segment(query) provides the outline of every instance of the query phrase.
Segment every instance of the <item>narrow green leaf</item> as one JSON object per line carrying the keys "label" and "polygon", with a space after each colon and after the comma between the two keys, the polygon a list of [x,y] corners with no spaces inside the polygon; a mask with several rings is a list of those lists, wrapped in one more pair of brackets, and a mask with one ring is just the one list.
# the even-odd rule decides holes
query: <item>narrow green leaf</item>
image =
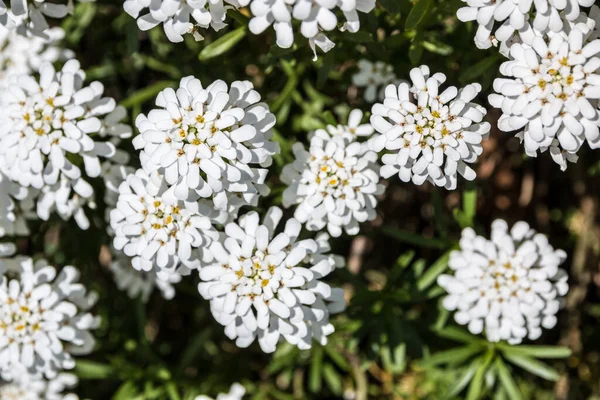
{"label": "narrow green leaf", "polygon": [[345,359],[343,355],[330,346],[325,346],[324,349],[329,358],[341,369],[345,371],[350,371],[351,367],[347,360]]}
{"label": "narrow green leaf", "polygon": [[504,356],[506,360],[515,365],[516,365],[529,372],[544,379],[551,381],[557,381],[560,375],[557,371],[548,365],[539,361],[526,356],[519,355],[515,354],[505,353]]}
{"label": "narrow green leaf", "polygon": [[181,399],[176,386],[174,382],[168,382],[166,385],[166,391],[168,395],[170,400],[181,400]]}
{"label": "narrow green leaf", "polygon": [[341,376],[337,373],[332,365],[328,363],[326,363],[323,368],[323,375],[326,382],[331,391],[337,396],[341,396],[343,391],[342,386]]}
{"label": "narrow green leaf", "polygon": [[438,336],[456,341],[470,344],[475,343],[483,344],[488,343],[482,339],[467,332],[459,328],[454,326],[450,326],[436,332]]}
{"label": "narrow green leaf", "polygon": [[437,277],[445,271],[448,267],[448,263],[450,255],[450,251],[448,251],[432,264],[422,276],[418,280],[416,286],[419,291],[422,291],[428,288],[436,281]]}
{"label": "narrow green leaf", "polygon": [[481,397],[482,387],[483,389],[484,378],[489,366],[494,358],[494,350],[489,350],[483,358],[481,363],[476,372],[470,385],[468,390],[466,400],[479,400]]}
{"label": "narrow green leaf", "polygon": [[474,362],[469,365],[469,366],[461,376],[459,379],[457,379],[454,385],[450,387],[449,392],[445,399],[455,399],[458,394],[464,390],[472,379],[480,363]]}
{"label": "narrow green leaf", "polygon": [[199,61],[205,61],[210,59],[221,55],[225,53],[231,49],[246,36],[246,27],[242,26],[222,36],[216,40],[205,47],[200,53],[198,57]]}
{"label": "narrow green leaf", "polygon": [[312,354],[310,370],[309,379],[309,388],[312,393],[319,393],[321,389],[322,385],[322,378],[323,356],[323,351],[322,347],[313,347]]}
{"label": "narrow green leaf", "polygon": [[434,0],[419,0],[412,8],[407,17],[405,27],[407,30],[414,29],[426,18],[430,11]]}
{"label": "narrow green leaf", "polygon": [[463,70],[460,76],[460,80],[463,82],[470,82],[478,78],[482,75],[487,71],[491,69],[497,70],[496,65],[500,58],[497,54],[493,54],[495,55],[490,56]]}
{"label": "narrow green leaf", "polygon": [[120,103],[124,108],[130,108],[136,105],[140,105],[145,102],[155,97],[159,92],[167,87],[175,85],[175,82],[171,81],[159,81],[143,89],[137,91],[127,98]]}
{"label": "narrow green leaf", "polygon": [[450,364],[452,365],[459,364],[476,354],[482,352],[483,347],[477,344],[473,344],[440,352],[439,352],[423,360],[420,364],[424,367],[446,364]]}
{"label": "narrow green leaf", "polygon": [[81,379],[105,379],[111,376],[114,371],[113,366],[96,362],[83,360],[77,360],[74,372]]}
{"label": "narrow green leaf", "polygon": [[518,400],[522,398],[521,392],[519,390],[516,383],[512,377],[510,372],[504,362],[503,362],[501,357],[497,357],[495,361],[495,367],[498,373],[498,376],[502,385],[508,394],[510,399],[514,400]]}
{"label": "narrow green leaf", "polygon": [[439,239],[433,238],[426,238],[414,233],[397,229],[391,227],[383,226],[381,229],[383,233],[399,241],[415,245],[420,247],[440,249],[444,249],[448,247],[448,244],[444,241]]}
{"label": "narrow green leaf", "polygon": [[570,348],[562,346],[546,346],[524,345],[517,346],[505,345],[500,345],[503,351],[507,353],[527,356],[536,358],[549,359],[557,359],[569,357],[572,353]]}
{"label": "narrow green leaf", "polygon": [[116,400],[131,400],[135,398],[138,393],[135,383],[132,381],[127,381],[119,387],[111,399]]}

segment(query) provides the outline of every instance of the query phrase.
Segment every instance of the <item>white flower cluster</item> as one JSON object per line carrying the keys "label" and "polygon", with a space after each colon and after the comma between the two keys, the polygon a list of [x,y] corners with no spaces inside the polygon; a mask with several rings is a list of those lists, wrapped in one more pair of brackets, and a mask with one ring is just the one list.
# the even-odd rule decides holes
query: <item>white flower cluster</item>
{"label": "white flower cluster", "polygon": [[482,121],[487,112],[485,108],[472,102],[482,88],[479,84],[471,84],[459,90],[452,85],[440,93],[440,86],[447,79],[441,72],[431,75],[428,66],[421,66],[410,71],[412,86],[404,82],[397,86],[391,85],[386,88],[384,102],[375,104],[372,109],[371,123],[377,132],[370,141],[371,148],[376,151],[387,150],[382,159],[381,175],[385,178],[398,174],[402,181],[420,185],[426,180],[449,189],[455,189],[457,185],[457,173],[469,180],[475,179],[477,173],[466,164],[473,163],[482,152],[482,140],[486,138],[490,130],[490,124]]}
{"label": "white flower cluster", "polygon": [[[35,262],[28,258],[18,258],[2,265],[9,267],[5,275],[0,277],[0,374],[4,380],[15,380],[19,378],[19,371],[25,369],[32,375],[42,374],[48,378],[53,378],[64,369],[71,369],[76,365],[72,355],[86,354],[92,351],[95,341],[90,331],[98,326],[100,320],[87,311],[95,304],[96,297],[94,293],[87,294],[84,286],[77,282],[78,272],[74,267],[66,266],[57,274],[57,270],[42,260]],[[11,278],[11,272],[17,276]]]}
{"label": "white flower cluster", "polygon": [[64,31],[57,27],[49,29],[45,32],[46,38],[30,35],[24,36],[0,26],[0,64],[0,88],[5,89],[9,86],[10,79],[19,75],[36,73],[44,62],[48,62],[53,63],[59,60],[66,60],[74,57],[74,52],[58,47],[58,42],[64,38]]}
{"label": "white flower cluster", "polygon": [[321,129],[312,134],[309,151],[306,151],[302,143],[294,143],[293,150],[296,160],[291,164],[286,165],[282,171],[281,180],[288,185],[283,194],[282,202],[284,207],[296,206],[294,217],[311,231],[320,231],[326,227],[332,236],[339,237],[344,229],[350,235],[357,235],[362,222],[375,220],[377,200],[375,196],[383,193],[384,187],[379,181],[379,166],[377,162],[377,154],[355,140],[358,134],[369,136],[373,131],[371,125],[359,125],[362,118],[362,111],[354,110],[350,116],[350,126],[328,126],[327,130]]}
{"label": "white flower cluster", "polygon": [[567,161],[576,162],[578,158],[577,153],[585,141],[593,149],[600,148],[600,112],[598,108],[600,96],[600,38],[590,41],[579,28],[573,28],[569,34],[556,34],[546,39],[540,36],[533,40],[532,46],[515,43],[510,50],[510,60],[501,64],[500,71],[504,78],[497,78],[494,82],[494,89],[498,94],[490,95],[489,100],[492,106],[502,109],[502,114],[497,124],[500,130],[508,132],[519,130],[518,136],[524,144],[527,155],[535,158],[538,152],[550,151],[552,158],[564,171],[567,167]]}
{"label": "white flower cluster", "polygon": [[272,25],[275,31],[277,46],[284,48],[290,48],[294,42],[294,30],[292,24],[293,20],[301,21],[300,32],[307,39],[316,56],[316,46],[326,52],[332,49],[335,45],[323,32],[333,31],[339,23],[335,13],[338,8],[343,13],[346,20],[340,30],[354,33],[359,30],[360,24],[358,12],[367,13],[371,12],[375,6],[375,0],[329,0],[325,1],[319,0],[245,0],[245,4],[250,1],[250,9],[253,15],[249,25],[250,31],[255,34],[260,34]]}
{"label": "white flower cluster", "polygon": [[[226,26],[225,22],[227,6],[236,7],[247,5],[249,0],[196,0],[192,1],[170,0],[158,0],[154,1],[144,0],[125,0],[123,6],[125,11],[134,18],[136,18],[139,29],[146,31],[162,23],[165,34],[171,42],[182,42],[184,34],[192,34],[196,40],[203,40],[199,30],[211,28],[217,31]],[[147,8],[148,12],[143,13]]]}
{"label": "white flower cluster", "polygon": [[[0,0],[0,25],[11,30],[16,29],[19,33],[24,35],[33,34],[37,36],[43,36],[48,33],[49,27],[46,17],[58,19],[63,18],[73,11],[73,2],[64,0],[53,2],[42,0]],[[85,2],[95,0],[79,0]]]}
{"label": "white flower cluster", "polygon": [[39,374],[35,375],[28,374],[27,371],[20,371],[13,381],[5,382],[0,379],[0,399],[5,400],[79,400],[78,396],[72,393],[64,393],[69,389],[74,388],[78,382],[76,375],[65,373],[61,373],[52,379],[46,379]]}
{"label": "white flower cluster", "polygon": [[263,351],[269,353],[274,352],[281,337],[302,349],[310,348],[313,339],[324,345],[335,327],[329,322],[329,314],[342,311],[345,307],[343,290],[333,289],[321,279],[331,273],[341,261],[336,257],[325,253],[330,250],[327,235],[320,235],[315,239],[297,240],[302,226],[296,219],[287,219],[283,232],[276,234],[276,229],[282,216],[281,208],[271,207],[260,225],[258,213],[251,212],[240,217],[237,223],[229,223],[221,240],[213,242],[210,248],[216,262],[200,269],[201,282],[198,287],[200,294],[211,303],[211,311],[216,320],[225,327],[225,334],[240,347],[247,347],[257,338]]}
{"label": "white flower cluster", "polygon": [[238,383],[234,383],[231,387],[228,393],[221,393],[214,399],[205,395],[198,396],[193,400],[242,400],[242,399],[246,392],[246,389],[242,385]]}
{"label": "white flower cluster", "polygon": [[366,59],[362,59],[357,62],[358,70],[352,77],[352,81],[354,85],[360,88],[364,88],[364,98],[367,102],[371,103],[377,100],[383,101],[385,97],[385,88],[390,84],[394,83],[398,80],[394,72],[393,66],[392,66],[381,61],[372,62]]}
{"label": "white flower cluster", "polygon": [[154,174],[150,176],[142,170],[138,170],[134,175],[129,175],[119,188],[119,198],[115,209],[110,211],[110,223],[115,235],[114,247],[132,258],[132,266],[137,270],[170,273],[177,271],[187,271],[198,268],[203,263],[211,260],[210,252],[205,251],[214,239],[219,238],[207,215],[210,209],[197,201],[177,200],[160,175]]}
{"label": "white flower cluster", "polygon": [[[564,31],[565,26],[580,17],[580,7],[589,7],[594,4],[594,0],[537,0],[533,1],[513,0],[462,0],[467,6],[459,9],[457,13],[458,19],[464,22],[469,21],[476,21],[478,25],[475,41],[477,47],[483,49],[500,44],[504,44],[516,39],[528,44],[538,35],[543,36],[549,33]],[[535,16],[532,25],[529,20],[530,13]]]}
{"label": "white flower cluster", "polygon": [[455,320],[462,325],[467,325],[471,333],[478,334],[484,331],[488,339],[493,342],[505,340],[512,344],[517,344],[527,337],[531,340],[539,338],[543,328],[549,329],[555,327],[557,320],[556,315],[561,304],[561,298],[568,292],[567,273],[558,266],[567,258],[563,250],[554,250],[544,235],[536,233],[526,222],[518,222],[510,229],[504,220],[496,220],[492,225],[491,240],[476,235],[472,229],[468,228],[463,231],[459,249],[450,254],[449,267],[454,271],[453,275],[441,275],[437,282],[450,294],[443,299],[443,306],[450,311],[456,311]]}
{"label": "white flower cluster", "polygon": [[150,174],[157,172],[164,176],[175,197],[180,200],[187,200],[192,195],[213,200],[210,207],[234,216],[242,205],[256,205],[259,196],[268,194],[268,188],[264,183],[273,155],[279,152],[278,144],[271,140],[275,118],[265,103],[260,102],[260,96],[249,81],[235,81],[229,87],[225,82],[218,80],[204,88],[199,80],[191,77],[182,78],[178,91],[168,88],[157,95],[156,104],[160,108],[152,110],[147,117],[141,113],[135,121],[140,133],[134,140],[135,149],[142,149],[140,159],[144,170]]}
{"label": "white flower cluster", "polygon": [[[90,225],[82,206],[94,206],[94,191],[87,179],[101,176],[100,158],[123,157],[123,153],[117,152],[115,145],[121,139],[131,137],[131,128],[118,122],[125,116],[125,109],[117,106],[112,98],[102,97],[104,88],[100,82],[93,82],[88,86],[84,86],[85,74],[76,60],[69,60],[58,73],[49,62],[43,63],[39,70],[40,78],[36,79],[31,75],[23,75],[16,77],[0,97],[3,110],[0,131],[0,170],[10,179],[24,187],[39,190],[37,213],[41,219],[48,219],[50,213],[55,210],[64,220],[74,216],[81,228],[85,229]],[[83,172],[79,165],[84,165]]]}

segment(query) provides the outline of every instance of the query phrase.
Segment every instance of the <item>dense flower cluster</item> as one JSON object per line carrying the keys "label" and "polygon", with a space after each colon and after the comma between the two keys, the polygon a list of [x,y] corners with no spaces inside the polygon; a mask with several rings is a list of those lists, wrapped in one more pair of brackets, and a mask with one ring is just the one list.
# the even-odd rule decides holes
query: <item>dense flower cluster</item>
{"label": "dense flower cluster", "polygon": [[260,225],[258,213],[251,212],[240,217],[237,222],[228,224],[225,228],[225,235],[221,240],[213,242],[210,249],[215,258],[215,262],[200,269],[199,293],[206,299],[210,300],[212,313],[216,320],[225,327],[225,334],[240,347],[247,347],[257,338],[263,351],[269,353],[274,352],[281,337],[302,349],[310,348],[313,339],[324,345],[335,327],[329,322],[329,314],[345,309],[342,289],[333,289],[321,279],[331,273],[340,262],[336,257],[326,254],[329,250],[328,237],[321,235],[314,239],[297,240],[302,226],[296,219],[287,219],[283,232],[276,234],[276,229],[282,217],[282,209],[271,207]]}
{"label": "dense flower cluster", "polygon": [[354,85],[360,88],[364,88],[364,98],[367,102],[371,103],[377,100],[383,101],[385,97],[385,88],[398,80],[394,72],[393,66],[380,61],[372,62],[366,59],[362,59],[357,62],[358,70],[352,77],[352,81]]}
{"label": "dense flower cluster", "polygon": [[475,171],[466,164],[475,162],[482,151],[481,141],[486,138],[490,130],[490,124],[482,121],[486,113],[485,108],[472,102],[482,88],[479,84],[471,84],[460,90],[452,85],[440,93],[440,85],[446,81],[445,75],[440,73],[431,75],[428,66],[421,66],[410,71],[412,86],[404,82],[397,86],[391,85],[386,88],[386,97],[383,103],[376,103],[372,109],[371,123],[378,133],[371,140],[371,148],[376,151],[387,150],[382,159],[381,176],[386,178],[397,174],[403,182],[411,182],[419,185],[428,180],[438,186],[455,189],[457,185],[457,173],[469,180],[475,179]]}
{"label": "dense flower cluster", "polygon": [[500,72],[506,77],[496,79],[494,83],[495,94],[490,95],[489,100],[492,105],[501,109],[503,113],[498,122],[498,127],[503,131],[521,130],[517,135],[524,144],[526,152],[529,156],[536,157],[537,153],[549,150],[553,159],[563,170],[567,168],[567,161],[573,162],[577,161],[577,153],[585,141],[592,148],[600,148],[600,113],[598,109],[600,94],[600,60],[597,56],[600,51],[600,39],[589,42],[580,29],[574,28],[568,36],[561,34],[552,35],[550,39],[535,37],[532,46],[514,44],[510,51],[510,60],[501,65]]}
{"label": "dense flower cluster", "polygon": [[332,31],[338,26],[338,20],[335,13],[338,8],[343,13],[346,21],[341,28],[353,33],[359,31],[360,25],[358,12],[365,13],[371,12],[375,6],[375,0],[330,0],[326,1],[316,0],[245,0],[246,4],[250,1],[250,9],[253,15],[249,25],[250,31],[255,34],[260,34],[272,25],[276,34],[278,47],[289,48],[294,44],[294,30],[292,24],[293,20],[301,21],[300,32],[307,39],[316,56],[316,46],[326,52],[332,49],[335,45],[323,32]]}
{"label": "dense flower cluster", "polygon": [[[0,25],[10,30],[15,29],[21,34],[26,35],[31,33],[37,36],[43,36],[49,31],[49,25],[45,17],[56,18],[63,18],[73,10],[73,1],[60,0],[56,2],[52,2],[44,0],[0,0]],[[94,1],[92,0],[79,0],[82,1]]]}
{"label": "dense flower cluster", "polygon": [[141,134],[134,139],[135,148],[142,149],[140,157],[143,168],[149,173],[157,172],[164,175],[166,183],[172,188],[175,197],[181,201],[195,195],[212,200],[212,206],[218,210],[229,210],[232,215],[243,205],[256,205],[259,196],[268,193],[268,188],[264,183],[273,155],[279,151],[278,145],[271,139],[275,118],[265,103],[260,102],[260,96],[249,81],[235,81],[228,87],[226,83],[219,80],[204,88],[199,80],[192,77],[184,77],[177,92],[168,87],[157,96],[156,105],[161,108],[152,110],[147,116],[140,114],[136,120],[136,124]]}
{"label": "dense flower cluster", "polygon": [[[462,21],[477,21],[478,27],[475,38],[475,43],[478,48],[485,49],[497,44],[510,41],[517,32],[519,39],[529,44],[536,35],[543,35],[553,32],[560,32],[564,30],[564,25],[579,18],[581,7],[589,7],[594,4],[594,0],[564,0],[560,1],[542,0],[531,1],[507,0],[461,0],[468,5],[458,10],[457,17]],[[531,25],[529,19],[530,12],[533,12],[534,18]]]}
{"label": "dense flower cluster", "polygon": [[294,217],[310,230],[319,231],[326,227],[332,236],[339,237],[344,229],[349,235],[355,235],[360,231],[359,223],[375,219],[377,201],[376,196],[383,193],[384,187],[379,182],[379,166],[377,162],[377,154],[355,140],[359,133],[367,136],[373,131],[371,127],[362,125],[357,127],[363,114],[359,111],[352,114],[352,123],[356,127],[344,126],[329,126],[327,130],[321,129],[313,133],[310,142],[310,147],[307,152],[301,142],[292,146],[296,160],[291,164],[286,165],[282,172],[281,180],[288,185],[283,195],[282,203],[285,207],[296,206]]}
{"label": "dense flower cluster", "polygon": [[52,379],[46,379],[40,375],[32,375],[27,373],[27,371],[19,371],[13,381],[7,382],[0,381],[0,399],[5,400],[79,400],[78,396],[72,393],[66,393],[66,391],[76,386],[78,381],[77,376],[66,373],[61,373]]}
{"label": "dense flower cluster", "polygon": [[544,235],[536,233],[526,222],[518,222],[510,229],[504,220],[496,220],[492,225],[491,240],[476,235],[472,229],[468,228],[463,231],[460,243],[460,249],[451,253],[449,266],[454,271],[454,275],[441,275],[437,281],[449,294],[443,301],[444,308],[455,312],[455,320],[462,325],[467,325],[470,332],[478,334],[484,331],[490,341],[495,342],[505,340],[512,344],[520,343],[526,337],[532,340],[539,338],[543,328],[551,329],[557,322],[556,315],[563,297],[568,290],[567,273],[558,267],[566,258],[565,251],[553,249]]}
{"label": "dense flower cluster", "polygon": [[[86,354],[92,351],[95,341],[90,331],[98,326],[99,320],[87,311],[92,307],[96,300],[95,293],[87,294],[84,286],[77,282],[78,272],[74,267],[66,266],[57,274],[56,269],[42,260],[35,262],[28,258],[17,258],[9,264],[9,269],[6,275],[0,278],[0,373],[3,378],[9,380],[18,379],[15,375],[21,368],[25,368],[30,374],[43,374],[49,378],[54,378],[62,369],[71,369],[76,365],[71,355]],[[11,278],[11,272],[17,275]]]}

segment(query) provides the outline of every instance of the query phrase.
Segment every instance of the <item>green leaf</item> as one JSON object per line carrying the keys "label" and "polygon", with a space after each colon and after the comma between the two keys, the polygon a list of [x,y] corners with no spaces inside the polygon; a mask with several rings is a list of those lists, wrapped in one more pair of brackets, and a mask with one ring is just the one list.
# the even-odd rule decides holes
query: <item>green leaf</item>
{"label": "green leaf", "polygon": [[488,368],[494,357],[494,350],[490,350],[482,357],[482,361],[476,372],[470,385],[467,394],[466,400],[479,400],[481,396],[485,375]]}
{"label": "green leaf", "polygon": [[313,347],[312,354],[310,370],[309,379],[309,388],[312,393],[319,393],[321,389],[322,383],[322,378],[321,380],[323,364],[323,347]]}
{"label": "green leaf", "polygon": [[379,3],[391,14],[399,14],[401,11],[401,6],[400,1],[396,0],[379,0]]}
{"label": "green leaf", "polygon": [[486,341],[463,330],[457,327],[451,326],[445,328],[442,330],[436,331],[437,335],[445,338],[469,344],[476,343],[487,343]]}
{"label": "green leaf", "polygon": [[515,354],[505,353],[504,354],[505,359],[511,363],[518,366],[527,371],[535,375],[547,380],[552,381],[557,381],[560,375],[556,370],[546,364],[539,361],[526,356],[519,355]]}
{"label": "green leaf", "polygon": [[549,359],[557,359],[569,357],[572,353],[571,348],[560,346],[546,346],[524,345],[518,346],[504,345],[500,345],[503,351],[507,353],[528,356],[536,358]]}
{"label": "green leaf", "polygon": [[449,245],[444,241],[439,239],[422,237],[421,235],[405,231],[390,227],[384,226],[380,229],[383,233],[401,242],[407,243],[415,245],[419,247],[441,249],[446,249]]}
{"label": "green leaf", "polygon": [[489,57],[488,57],[465,69],[461,74],[459,78],[461,82],[470,82],[474,80],[482,75],[487,71],[491,69],[493,70],[497,70],[496,65],[500,59],[500,55],[495,54]]}
{"label": "green leaf", "polygon": [[133,381],[127,381],[121,385],[117,390],[112,398],[114,400],[131,400],[135,398],[138,393],[137,387]]}
{"label": "green leaf", "polygon": [[113,375],[114,370],[111,365],[90,361],[81,360],[77,360],[74,372],[81,379],[105,379]]}
{"label": "green leaf", "polygon": [[522,396],[511,374],[501,357],[497,357],[495,361],[495,367],[498,373],[498,376],[502,385],[508,394],[510,399],[514,400],[518,400],[522,398]]}
{"label": "green leaf", "polygon": [[483,346],[476,344],[469,345],[444,351],[435,354],[423,360],[420,364],[424,367],[446,364],[450,364],[452,365],[459,364],[476,354],[482,352]]}
{"label": "green leaf", "polygon": [[414,29],[427,17],[431,9],[434,0],[419,0],[412,8],[407,17],[405,27],[407,30]]}
{"label": "green leaf", "polygon": [[205,61],[210,59],[221,55],[225,53],[231,49],[246,36],[246,28],[247,27],[243,26],[222,36],[216,40],[205,47],[200,53],[198,57],[199,61]]}
{"label": "green leaf", "polygon": [[128,108],[138,105],[140,105],[146,101],[151,99],[155,97],[159,92],[167,87],[175,85],[176,83],[172,81],[159,81],[143,89],[137,91],[127,98],[120,103],[123,107]]}
{"label": "green leaf", "polygon": [[170,400],[181,400],[181,399],[176,386],[174,382],[168,382],[166,385],[166,389],[167,393],[169,396]]}
{"label": "green leaf", "polygon": [[326,363],[323,368],[323,374],[324,378],[332,392],[337,396],[341,396],[343,391],[342,386],[341,376],[337,373],[332,365],[328,363]]}
{"label": "green leaf", "polygon": [[450,255],[450,250],[432,264],[422,276],[418,280],[416,286],[419,291],[423,291],[432,285],[436,281],[437,277],[445,271],[448,267],[448,263]]}
{"label": "green leaf", "polygon": [[474,375],[479,365],[477,362],[472,362],[469,366],[461,376],[459,379],[457,379],[454,385],[450,387],[449,392],[445,399],[455,399],[460,392],[462,392],[465,387],[471,382]]}

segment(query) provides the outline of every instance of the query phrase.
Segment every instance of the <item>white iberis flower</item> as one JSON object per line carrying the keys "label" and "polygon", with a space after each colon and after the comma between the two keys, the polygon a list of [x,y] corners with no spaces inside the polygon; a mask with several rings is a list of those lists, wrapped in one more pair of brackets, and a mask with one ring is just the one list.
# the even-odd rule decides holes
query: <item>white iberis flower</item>
{"label": "white iberis flower", "polygon": [[211,397],[203,395],[196,396],[194,400],[242,400],[242,399],[246,392],[246,389],[242,385],[238,383],[234,383],[231,387],[228,393],[221,393],[214,399]]}
{"label": "white iberis flower", "polygon": [[474,163],[483,150],[481,143],[489,134],[490,124],[482,121],[487,112],[485,108],[472,102],[482,88],[478,83],[470,84],[459,90],[453,85],[440,92],[440,85],[445,82],[446,76],[440,72],[430,76],[429,66],[421,66],[410,71],[412,86],[405,82],[397,86],[391,85],[386,88],[386,97],[383,103],[376,103],[372,109],[371,123],[379,134],[374,135],[370,143],[372,149],[376,151],[387,150],[382,159],[381,177],[387,178],[396,174],[405,182],[411,181],[419,186],[428,180],[436,185],[452,190],[457,187],[457,172],[469,181],[475,179],[477,173],[466,163]]}
{"label": "white iberis flower", "polygon": [[77,386],[78,380],[75,375],[67,373],[59,373],[54,379],[46,379],[40,374],[31,375],[23,368],[17,368],[17,373],[13,374],[14,378],[12,381],[4,381],[0,379],[0,399],[5,400],[79,400],[78,396],[72,393],[66,393],[66,391]]}
{"label": "white iberis flower", "polygon": [[[538,0],[534,1],[512,0],[462,0],[468,6],[458,9],[457,18],[463,22],[474,21],[479,25],[475,37],[475,43],[478,48],[485,49],[513,39],[516,35],[527,44],[538,34],[543,36],[552,32],[556,33],[564,30],[564,20],[573,21],[580,16],[580,7],[591,7],[595,0]],[[528,21],[530,13],[534,16],[533,24]]]}
{"label": "white iberis flower", "polygon": [[114,280],[119,290],[126,291],[129,297],[133,299],[140,297],[145,304],[156,287],[158,288],[163,298],[169,300],[173,298],[175,294],[175,290],[173,285],[181,281],[182,277],[180,273],[176,271],[154,271],[146,272],[135,269],[132,265],[131,258],[119,251],[115,251],[109,268],[114,276]]}
{"label": "white iberis flower", "polygon": [[341,29],[354,33],[358,31],[360,27],[358,12],[367,13],[371,12],[375,6],[375,0],[330,0],[326,1],[316,0],[245,0],[245,4],[250,2],[250,10],[253,16],[249,24],[250,31],[255,34],[260,34],[273,24],[276,35],[276,42],[279,47],[290,48],[294,42],[294,29],[292,25],[293,20],[301,20],[300,33],[307,39],[316,56],[316,45],[326,53],[336,45],[322,32],[332,31],[337,27],[338,19],[335,13],[338,8],[343,13],[346,20]]}
{"label": "white iberis flower", "polygon": [[178,91],[168,88],[159,93],[156,100],[157,109],[151,110],[147,116],[140,114],[135,121],[140,133],[133,141],[135,147],[142,150],[140,157],[143,169],[150,173],[158,172],[165,177],[166,183],[174,188],[174,195],[181,200],[185,200],[190,196],[196,194],[202,198],[211,199],[217,211],[229,208],[232,196],[238,197],[237,206],[249,204],[256,205],[259,196],[268,193],[268,188],[264,183],[273,155],[279,152],[278,144],[271,140],[275,117],[249,81],[234,81],[230,87],[220,79],[204,88],[199,80],[190,76],[182,78]]}
{"label": "white iberis flower", "polygon": [[[182,42],[184,34],[192,34],[197,41],[204,39],[200,32],[200,28],[204,29],[211,28],[217,31],[226,26],[224,22],[226,16],[227,6],[236,8],[240,6],[238,0],[197,0],[193,1],[171,0],[159,0],[152,2],[145,0],[125,0],[123,7],[128,14],[137,19],[137,25],[143,32],[161,24],[168,39],[172,42]],[[142,14],[147,7],[149,11]]]}
{"label": "white iberis flower", "polygon": [[516,136],[524,143],[526,154],[535,158],[538,152],[544,152],[549,149],[552,158],[564,171],[567,167],[567,161],[576,162],[579,149],[586,140],[591,148],[600,148],[600,114],[598,108],[600,93],[600,60],[597,56],[600,51],[600,39],[588,42],[580,29],[574,28],[568,36],[560,34],[553,35],[547,40],[541,37],[535,37],[532,47],[516,43],[510,49],[510,60],[501,64],[500,71],[506,78],[497,78],[494,82],[494,89],[498,94],[489,95],[490,104],[502,110],[502,114],[498,122],[499,129],[506,132],[520,130]]}
{"label": "white iberis flower", "polygon": [[74,53],[70,50],[64,49],[58,46],[58,42],[63,39],[65,33],[61,28],[57,27],[49,29],[44,33],[46,37],[42,37],[30,35],[23,36],[14,31],[8,30],[0,26],[0,47],[2,50],[0,53],[0,87],[6,89],[9,83],[9,77],[37,72],[44,62],[48,62],[53,63],[59,60],[66,60],[74,57]]}
{"label": "white iberis flower", "polygon": [[371,103],[377,100],[382,101],[385,97],[385,88],[398,80],[395,74],[392,66],[381,61],[372,62],[366,59],[362,59],[357,62],[358,70],[352,77],[352,81],[354,85],[360,88],[365,88],[364,93],[364,98],[367,102]]}
{"label": "white iberis flower", "polygon": [[[8,29],[16,29],[21,34],[25,35],[32,33],[38,36],[44,36],[50,28],[45,16],[52,18],[57,19],[63,18],[73,11],[73,1],[62,0],[55,2],[51,2],[43,0],[0,0],[0,24]],[[95,1],[93,0],[79,0],[83,2]]]}
{"label": "white iberis flower", "polygon": [[531,341],[539,338],[543,328],[550,329],[556,325],[556,317],[562,298],[568,291],[566,272],[558,267],[567,258],[563,250],[554,250],[544,235],[536,233],[526,222],[518,222],[510,229],[504,220],[496,220],[492,225],[491,241],[478,235],[470,228],[463,229],[459,250],[453,251],[450,255],[449,266],[455,272],[451,275],[441,275],[437,282],[450,294],[443,299],[443,306],[450,311],[456,311],[455,320],[462,325],[467,325],[471,333],[478,334],[484,331],[488,339],[493,342],[505,340],[512,344],[518,344],[527,336]]}
{"label": "white iberis flower", "polygon": [[341,263],[337,257],[324,253],[330,250],[326,235],[316,238],[297,241],[302,225],[295,219],[288,220],[282,233],[276,234],[276,228],[282,216],[281,208],[273,207],[268,210],[261,226],[257,212],[251,212],[240,217],[237,223],[229,223],[221,240],[213,242],[210,249],[216,260],[214,264],[205,266],[200,269],[201,282],[198,287],[200,295],[211,302],[211,311],[216,320],[225,327],[225,334],[240,347],[248,347],[257,337],[262,351],[269,353],[274,352],[281,337],[302,349],[310,348],[313,339],[324,345],[335,327],[329,322],[329,315],[345,308],[342,289],[333,289],[321,279],[328,275]]}
{"label": "white iberis flower", "polygon": [[[284,192],[282,202],[285,208],[297,205],[294,216],[300,223],[305,224],[308,230],[319,231],[326,227],[331,236],[338,237],[342,234],[342,229],[352,236],[358,234],[362,222],[375,220],[376,215],[377,195],[382,194],[385,187],[379,183],[379,166],[377,162],[377,154],[355,140],[355,133],[351,127],[331,126],[327,130],[321,129],[313,133],[310,142],[310,147],[307,152],[302,143],[295,143],[293,147],[295,161],[285,166],[282,172],[281,181],[289,186]],[[362,112],[355,110],[361,114],[354,113],[353,117],[362,117]]]}
{"label": "white iberis flower", "polygon": [[76,363],[72,355],[89,354],[93,349],[95,342],[90,330],[95,329],[99,323],[99,319],[88,312],[97,299],[95,293],[87,294],[84,286],[77,282],[79,272],[72,266],[65,267],[57,274],[56,269],[42,260],[35,262],[28,258],[18,258],[14,260],[15,277],[11,277],[11,268],[0,281],[0,373],[4,379],[13,379],[15,371],[20,367],[24,367],[32,374],[42,373],[49,378],[54,378],[62,369],[72,369]]}
{"label": "white iberis flower", "polygon": [[185,201],[176,199],[172,189],[168,189],[162,177],[155,173],[150,177],[143,170],[139,170],[133,175],[129,175],[119,188],[119,196],[116,207],[110,213],[110,224],[115,233],[114,247],[132,258],[132,264],[135,269],[142,271],[172,271],[199,268],[201,261],[211,261],[210,253],[205,251],[213,240],[218,238],[218,234],[213,228],[210,220],[206,215],[210,212],[210,208],[195,200]]}
{"label": "white iberis flower", "polygon": [[[116,106],[114,99],[103,96],[104,86],[98,82],[93,82],[88,86],[84,86],[85,74],[76,60],[68,60],[61,71],[56,72],[51,63],[44,63],[39,70],[40,76],[39,80],[30,75],[19,76],[2,94],[5,119],[0,127],[0,168],[8,177],[22,186],[38,189],[48,196],[39,202],[38,217],[47,219],[48,214],[55,209],[64,219],[76,214],[81,204],[93,203],[94,190],[87,179],[101,176],[100,157],[109,158],[122,155],[114,148],[119,139],[131,136],[131,128],[118,122],[125,114],[125,109]],[[89,223],[79,223],[88,218],[82,218],[76,220],[84,230]],[[66,198],[74,204],[67,205]],[[85,168],[80,170],[79,163]],[[92,135],[98,136],[92,140]]]}

